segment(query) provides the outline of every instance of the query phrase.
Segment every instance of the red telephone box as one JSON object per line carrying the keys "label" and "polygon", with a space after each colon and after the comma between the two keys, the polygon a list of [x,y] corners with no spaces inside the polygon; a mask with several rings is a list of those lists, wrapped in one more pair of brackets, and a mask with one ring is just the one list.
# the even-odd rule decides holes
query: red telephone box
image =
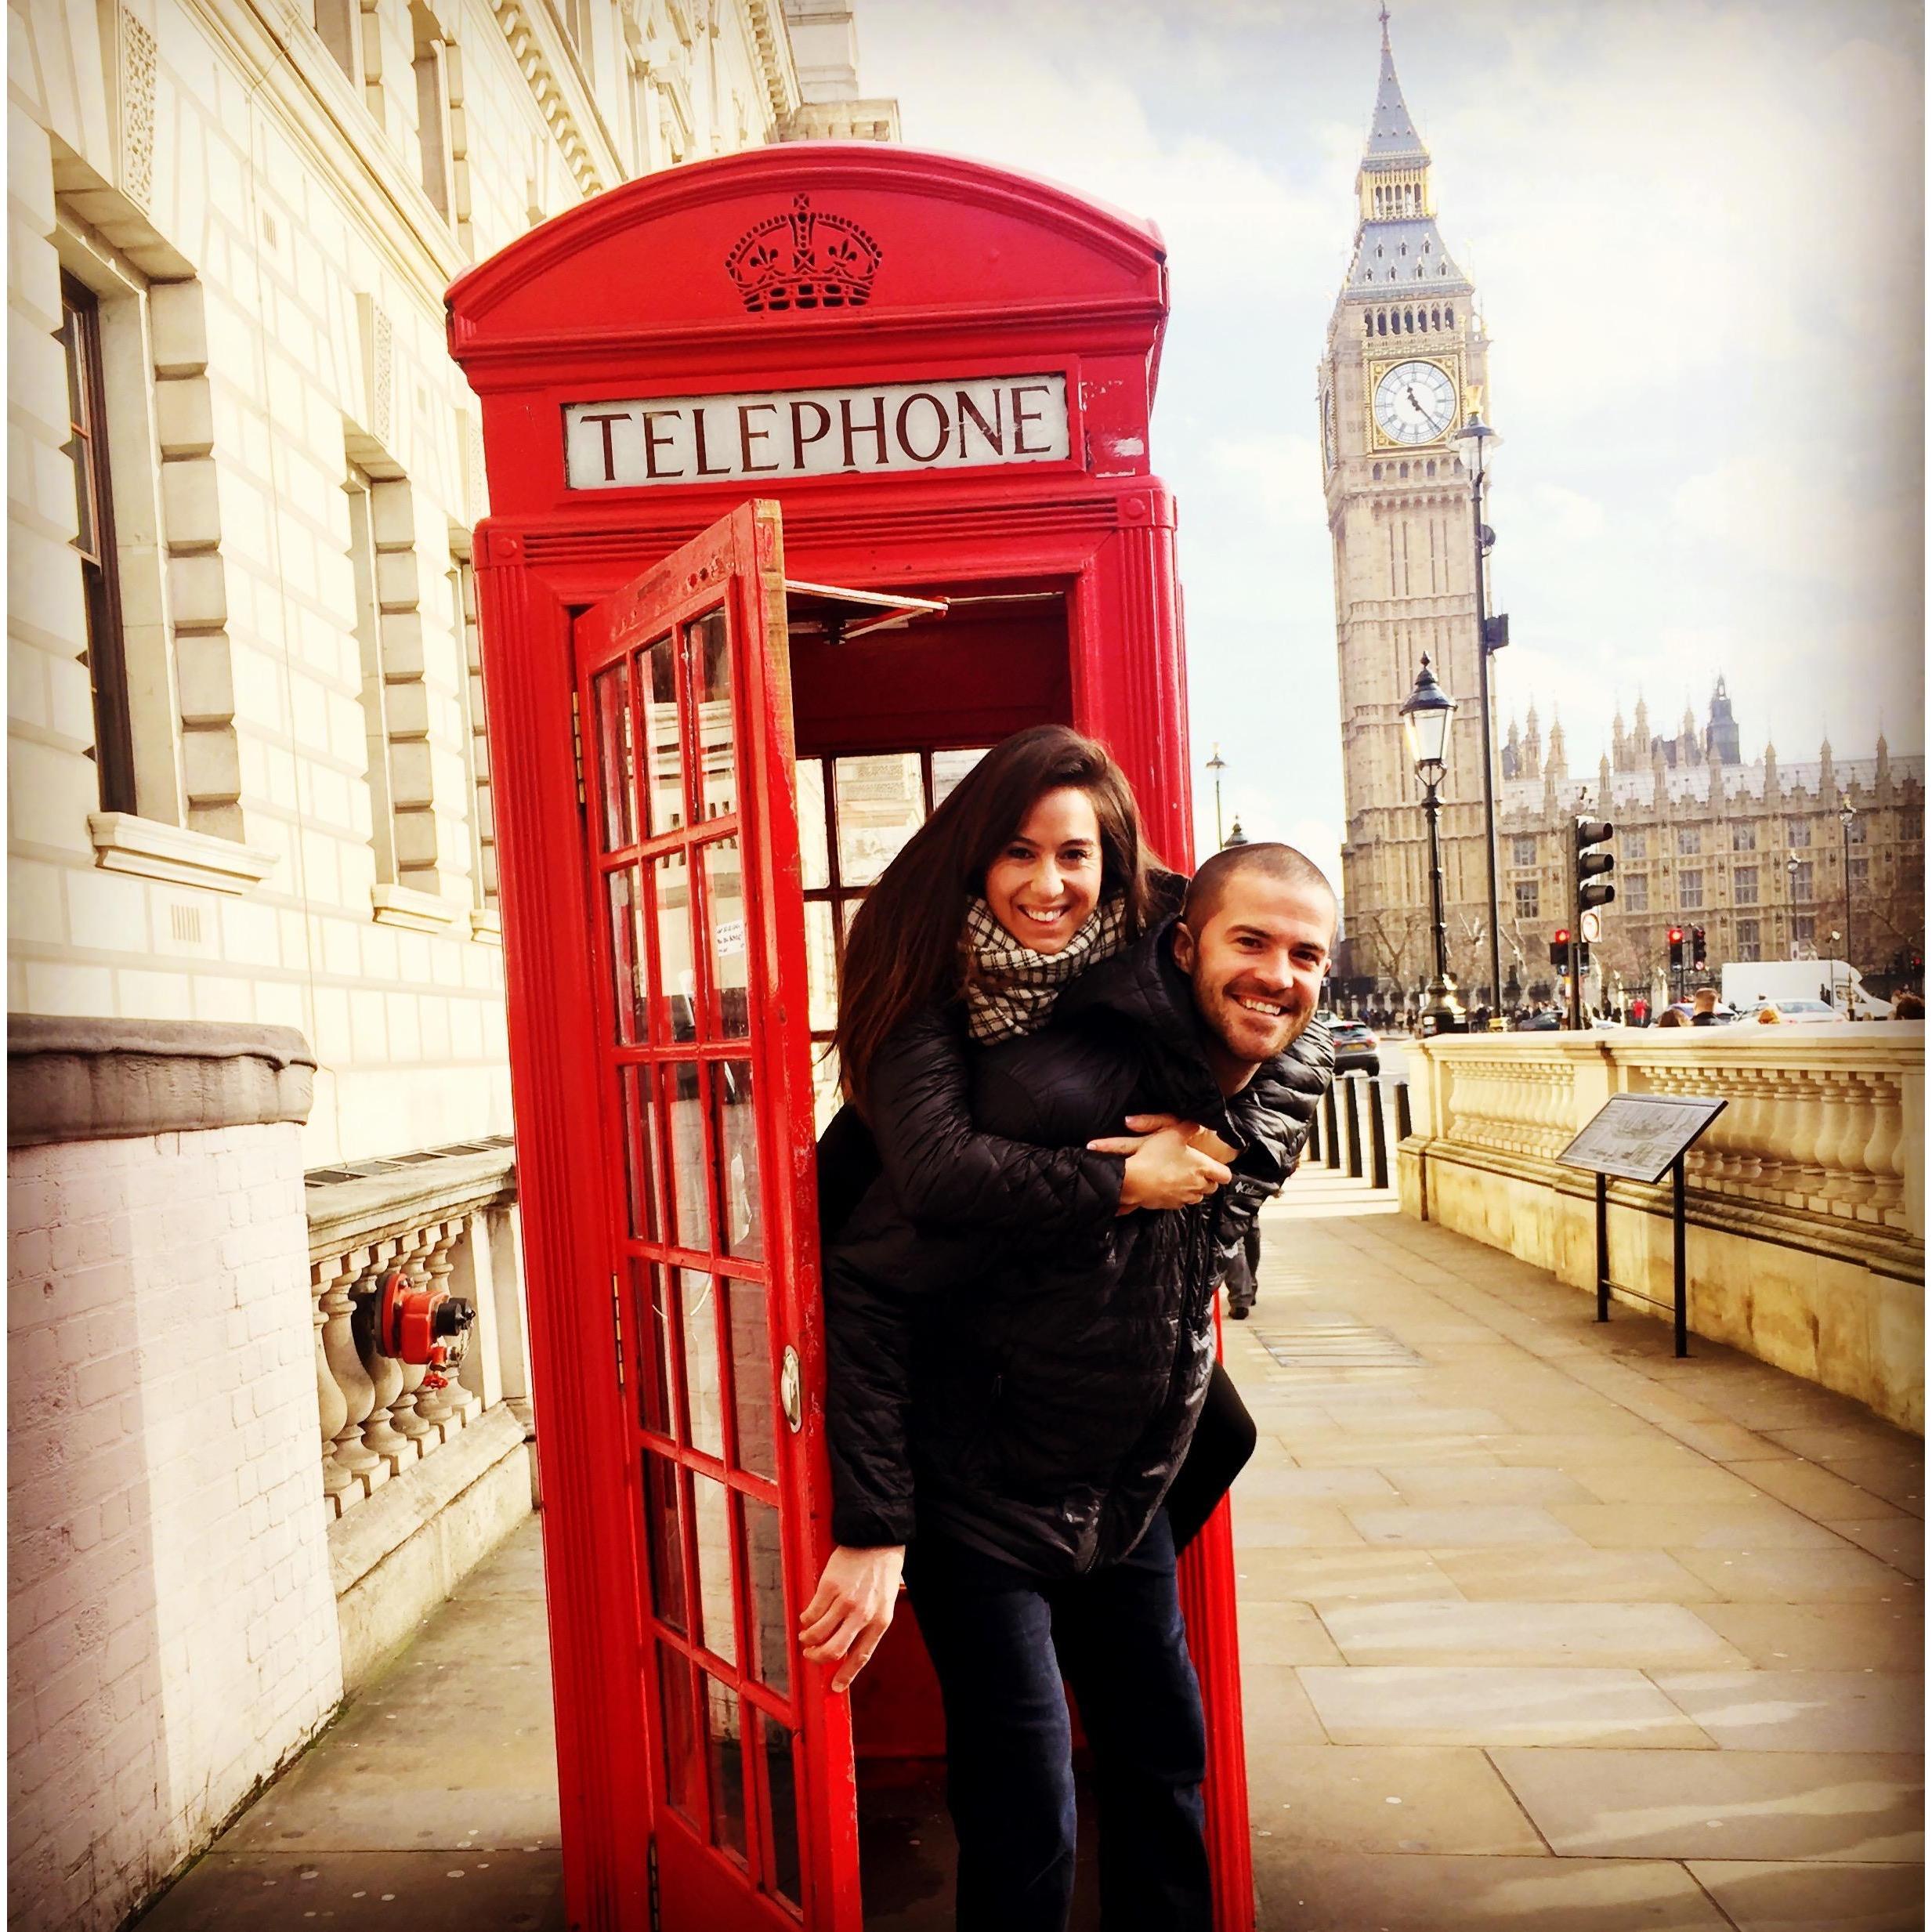
{"label": "red telephone box", "polygon": [[[1163,247],[1155,230],[1037,180],[895,147],[826,144],[762,150],[653,175],[549,222],[461,279],[450,292],[450,346],[479,396],[493,513],[476,537],[539,1435],[570,1923],[613,1930],[862,1926],[859,1808],[897,1760],[942,1749],[937,1694],[907,1613],[847,1703],[798,1658],[793,1632],[830,1545],[812,1155],[838,950],[850,906],[973,754],[1027,723],[1064,720],[1109,742],[1131,780],[1158,850],[1189,858],[1189,766],[1172,501],[1148,468],[1149,420],[1167,303]],[[1181,1596],[1209,1716],[1208,1819],[1221,1932],[1248,1932],[1254,1919],[1230,1536],[1221,1511],[1183,1561]]]}

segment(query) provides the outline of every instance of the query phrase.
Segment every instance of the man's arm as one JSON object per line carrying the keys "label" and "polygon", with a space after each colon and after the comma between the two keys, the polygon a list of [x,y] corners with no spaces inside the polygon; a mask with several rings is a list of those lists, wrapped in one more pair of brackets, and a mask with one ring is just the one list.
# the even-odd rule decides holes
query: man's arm
{"label": "man's arm", "polygon": [[1137,1207],[1169,1208],[1191,1202],[1226,1177],[1211,1158],[1186,1146],[1183,1136],[1169,1136],[1143,1150],[1042,1146],[981,1131],[972,1120],[968,1038],[957,1016],[935,1008],[913,1018],[879,1049],[870,1074],[868,1101],[875,1143],[899,1205],[915,1221],[992,1229],[1038,1240],[1097,1237],[1120,1214]]}

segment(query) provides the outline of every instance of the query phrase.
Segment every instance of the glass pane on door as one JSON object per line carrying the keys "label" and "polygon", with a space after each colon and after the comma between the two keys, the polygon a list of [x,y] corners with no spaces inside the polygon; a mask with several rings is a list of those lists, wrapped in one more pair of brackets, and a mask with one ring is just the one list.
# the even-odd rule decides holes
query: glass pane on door
{"label": "glass pane on door", "polygon": [[647,783],[647,834],[657,837],[685,823],[684,760],[677,704],[677,652],[675,639],[668,635],[656,642],[641,658],[639,668],[646,695],[645,719]]}
{"label": "glass pane on door", "polygon": [[749,942],[739,840],[731,838],[704,846],[712,1010],[710,1037],[718,1039],[743,1039],[750,1033],[750,982]]}
{"label": "glass pane on door", "polygon": [[736,811],[739,791],[729,633],[722,610],[710,613],[689,628],[692,669],[696,683],[702,817],[705,822]]}

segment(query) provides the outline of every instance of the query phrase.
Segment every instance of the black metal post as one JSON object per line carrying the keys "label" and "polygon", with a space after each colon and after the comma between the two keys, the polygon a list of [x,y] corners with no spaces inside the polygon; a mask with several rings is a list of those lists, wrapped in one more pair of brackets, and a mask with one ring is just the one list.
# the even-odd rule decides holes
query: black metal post
{"label": "black metal post", "polygon": [[1478,648],[1479,722],[1482,758],[1482,783],[1491,975],[1489,1005],[1492,1016],[1500,1008],[1500,914],[1492,725],[1482,509],[1484,469],[1478,438],[1478,461],[1472,469],[1472,499],[1474,531],[1474,598]]}
{"label": "black metal post", "polygon": [[1369,1082],[1372,1181],[1375,1189],[1385,1191],[1389,1187],[1389,1172],[1387,1127],[1381,1082],[1378,1076]]}
{"label": "black metal post", "polygon": [[1395,1087],[1395,1099],[1397,1136],[1398,1143],[1412,1138],[1412,1119],[1408,1084],[1407,1081],[1398,1081]]}
{"label": "black metal post", "polygon": [[1597,1320],[1602,1323],[1608,1321],[1611,1293],[1607,1225],[1607,1176],[1599,1170],[1595,1176],[1596,1218]]}
{"label": "black metal post", "polygon": [[1359,1075],[1345,1076],[1342,1083],[1347,1088],[1346,1122],[1348,1171],[1351,1179],[1363,1178],[1362,1145],[1359,1098],[1363,1077]]}
{"label": "black metal post", "polygon": [[1688,1293],[1686,1264],[1686,1200],[1685,1162],[1681,1154],[1673,1166],[1673,1234],[1674,1325],[1674,1355],[1680,1359],[1688,1356]]}
{"label": "black metal post", "polygon": [[1331,1170],[1338,1170],[1340,1164],[1339,1147],[1338,1122],[1334,1084],[1332,1080],[1323,1098],[1322,1113],[1322,1163]]}

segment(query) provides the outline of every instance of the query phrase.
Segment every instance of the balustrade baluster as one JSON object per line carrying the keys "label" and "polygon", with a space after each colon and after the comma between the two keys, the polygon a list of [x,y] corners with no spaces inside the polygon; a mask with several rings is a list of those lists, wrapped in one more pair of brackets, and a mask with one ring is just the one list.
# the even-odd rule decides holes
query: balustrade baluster
{"label": "balustrade baluster", "polygon": [[351,1506],[388,1478],[389,1466],[361,1442],[361,1427],[374,1406],[374,1384],[361,1361],[353,1330],[354,1306],[349,1285],[360,1277],[368,1265],[371,1250],[360,1248],[348,1251],[344,1272],[332,1275],[320,1304],[325,1315],[323,1337],[327,1362],[344,1402],[344,1419],[334,1438],[335,1460],[353,1480],[340,1494],[344,1507]]}
{"label": "balustrade baluster", "polygon": [[394,1426],[393,1409],[403,1391],[404,1364],[382,1351],[378,1345],[381,1284],[394,1268],[407,1268],[407,1243],[390,1238],[371,1250],[371,1263],[358,1283],[355,1292],[362,1306],[358,1337],[374,1389],[374,1404],[362,1431],[362,1442],[374,1453],[385,1459],[393,1474],[418,1454],[417,1445]]}
{"label": "balustrade baluster", "polygon": [[[416,1391],[415,1412],[444,1442],[467,1420],[468,1391],[462,1390],[454,1373],[439,1371],[425,1373]],[[436,1224],[425,1232],[434,1236],[424,1262],[425,1275],[433,1285],[449,1273],[448,1250],[461,1235],[465,1224],[459,1219]]]}
{"label": "balustrade baluster", "polygon": [[[397,1432],[413,1442],[418,1456],[425,1454],[441,1442],[440,1433],[431,1420],[421,1413],[421,1388],[428,1371],[422,1364],[400,1363],[400,1387],[392,1404],[393,1424]],[[437,1223],[429,1227],[413,1230],[405,1238],[409,1259],[403,1271],[412,1285],[421,1284],[425,1261],[433,1246]]]}
{"label": "balustrade baluster", "polygon": [[317,1395],[325,1505],[332,1515],[339,1516],[346,1505],[346,1493],[355,1486],[355,1478],[337,1457],[335,1442],[346,1425],[348,1402],[335,1378],[324,1343],[324,1331],[329,1317],[326,1301],[335,1285],[349,1272],[348,1257],[335,1255],[312,1266]]}

